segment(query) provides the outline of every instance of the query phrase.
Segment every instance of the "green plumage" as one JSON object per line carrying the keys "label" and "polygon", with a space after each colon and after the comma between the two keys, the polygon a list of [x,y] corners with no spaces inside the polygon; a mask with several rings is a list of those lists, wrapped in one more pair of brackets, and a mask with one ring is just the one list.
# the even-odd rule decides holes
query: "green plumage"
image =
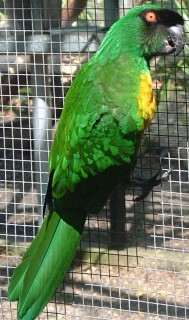
{"label": "green plumage", "polygon": [[[160,7],[148,5],[137,7],[131,10],[110,29],[96,54],[79,71],[67,95],[64,107],[49,157],[49,169],[50,179],[47,196],[47,202],[49,206],[49,212],[39,232],[24,256],[22,262],[16,269],[9,285],[9,300],[18,300],[18,319],[32,320],[40,313],[48,302],[63,279],[75,254],[83,229],[87,214],[99,212],[111,193],[113,188],[117,183],[129,181],[136,159],[137,152],[144,129],[149,123],[154,113],[155,105],[151,86],[148,63],[151,56],[160,50],[167,34],[167,26],[162,22],[153,26],[146,22],[141,15],[150,10],[160,16]],[[176,22],[180,23],[182,18],[176,13]]]}

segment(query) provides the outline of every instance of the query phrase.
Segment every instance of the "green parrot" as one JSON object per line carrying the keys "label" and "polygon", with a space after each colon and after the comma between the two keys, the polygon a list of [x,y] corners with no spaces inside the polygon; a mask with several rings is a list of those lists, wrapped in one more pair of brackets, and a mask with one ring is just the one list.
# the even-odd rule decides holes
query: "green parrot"
{"label": "green parrot", "polygon": [[63,279],[74,257],[78,245],[80,241],[86,218],[89,213],[97,214],[106,202],[116,184],[121,183],[128,184],[135,164],[143,133],[150,123],[156,108],[155,98],[152,91],[152,81],[150,76],[149,63],[150,58],[157,55],[179,54],[184,46],[183,19],[178,13],[152,5],[141,5],[133,8],[110,28],[96,53],[78,72],[67,94],[63,110],[51,149],[49,157],[49,181],[45,203],[48,207],[48,212],[40,229],[32,243],[26,252],[21,263],[15,270],[9,285],[8,295],[10,300],[18,300],[18,319],[31,320],[36,318],[51,298]]}

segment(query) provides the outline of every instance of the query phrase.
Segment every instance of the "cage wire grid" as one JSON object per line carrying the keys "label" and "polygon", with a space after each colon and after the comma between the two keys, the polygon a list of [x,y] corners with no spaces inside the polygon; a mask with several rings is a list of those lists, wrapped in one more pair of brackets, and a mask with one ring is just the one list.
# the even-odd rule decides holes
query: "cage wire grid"
{"label": "cage wire grid", "polygon": [[[187,85],[189,74],[188,42],[189,34],[188,6],[187,1],[155,1],[163,7],[169,7],[182,13],[185,19],[186,45],[184,52],[177,58],[173,57],[158,58],[151,63],[153,82],[159,101],[158,109],[150,127],[145,134],[139,155],[135,173],[149,178],[160,168],[164,171],[171,168],[172,173],[168,181],[155,188],[147,198],[139,203],[133,203],[132,199],[140,190],[126,190],[125,196],[124,245],[121,250],[111,248],[110,241],[111,228],[110,217],[110,200],[97,216],[89,216],[86,222],[82,240],[74,260],[62,284],[51,301],[41,314],[38,319],[189,319],[189,222],[188,218],[189,202],[189,184],[188,105]],[[14,269],[37,232],[42,220],[41,215],[47,181],[47,166],[49,150],[67,91],[78,69],[97,49],[104,35],[104,29],[131,7],[143,1],[117,1],[117,5],[113,7],[116,1],[89,0],[71,2],[77,4],[77,8],[71,11],[67,1],[7,1],[1,1],[0,31],[1,93],[0,130],[0,290],[0,320],[16,319],[16,303],[10,303],[7,298],[7,285]]]}

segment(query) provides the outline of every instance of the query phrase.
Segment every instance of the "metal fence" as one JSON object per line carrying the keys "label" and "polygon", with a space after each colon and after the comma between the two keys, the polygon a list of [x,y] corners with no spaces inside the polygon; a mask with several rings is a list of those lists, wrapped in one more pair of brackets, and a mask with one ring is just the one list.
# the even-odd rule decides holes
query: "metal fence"
{"label": "metal fence", "polygon": [[[112,220],[110,212],[110,201],[97,216],[89,216],[86,223],[82,241],[72,265],[63,283],[41,315],[39,319],[185,319],[189,319],[189,193],[188,99],[189,67],[188,42],[189,34],[188,5],[187,1],[170,1],[152,1],[164,7],[172,8],[182,13],[186,21],[186,50],[178,57],[159,58],[151,62],[151,68],[159,103],[158,110],[149,130],[145,133],[135,173],[149,177],[161,167],[162,171],[172,168],[172,173],[168,181],[157,187],[153,191],[145,200],[139,203],[132,203],[133,195],[137,194],[138,190],[126,190],[124,220],[121,224],[124,229],[124,242],[121,250],[111,246]],[[66,93],[77,70],[97,49],[107,28],[130,7],[143,1],[103,1],[99,0],[77,1],[43,1],[6,0],[1,2],[0,27],[1,96],[0,117],[0,319],[16,319],[16,303],[10,303],[7,298],[7,285],[13,270],[39,228],[43,201],[46,189],[48,152],[62,107]],[[116,196],[111,202],[120,201]]]}

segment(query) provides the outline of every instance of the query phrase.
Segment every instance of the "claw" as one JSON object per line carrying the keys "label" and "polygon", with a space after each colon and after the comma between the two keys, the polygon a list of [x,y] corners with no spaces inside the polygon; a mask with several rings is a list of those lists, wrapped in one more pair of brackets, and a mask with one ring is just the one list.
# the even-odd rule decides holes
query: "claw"
{"label": "claw", "polygon": [[161,175],[161,180],[163,181],[167,181],[167,180],[169,177],[172,171],[172,169],[170,169],[168,170]]}
{"label": "claw", "polygon": [[[142,200],[147,196],[148,196],[151,191],[153,188],[154,187],[160,184],[161,184],[162,181],[166,181],[171,173],[171,171],[173,170],[169,169],[161,175],[161,171],[158,171],[152,178],[148,179],[144,179],[140,178],[135,180],[131,180],[129,186],[135,187],[134,186],[142,187],[143,191],[141,195],[133,199],[134,202],[138,202]],[[158,180],[157,178],[160,174],[160,178]]]}

